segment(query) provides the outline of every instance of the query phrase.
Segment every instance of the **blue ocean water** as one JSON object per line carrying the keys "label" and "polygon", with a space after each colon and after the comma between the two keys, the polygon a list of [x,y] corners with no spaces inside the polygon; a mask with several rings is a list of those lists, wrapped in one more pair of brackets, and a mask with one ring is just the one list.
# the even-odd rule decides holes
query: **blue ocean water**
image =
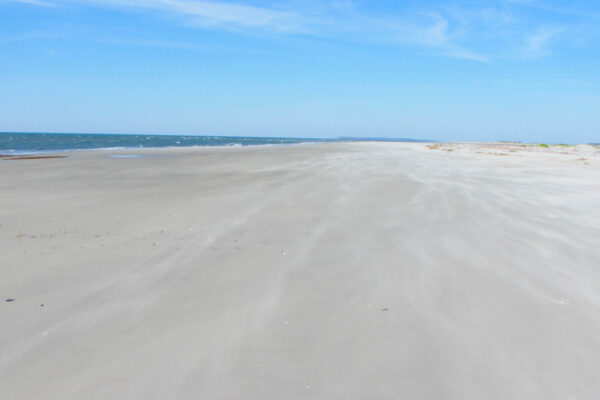
{"label": "blue ocean water", "polygon": [[210,136],[183,136],[161,135],[92,134],[32,133],[0,133],[0,154],[10,155],[15,154],[33,154],[38,153],[93,149],[147,148],[206,146],[232,146],[296,144],[301,143],[325,141],[321,139],[274,138],[260,137],[232,137]]}
{"label": "blue ocean water", "polygon": [[264,137],[235,137],[213,136],[165,135],[100,134],[48,133],[22,133],[0,132],[0,155],[14,155],[69,151],[77,150],[151,148],[203,146],[238,146],[261,145],[283,145],[320,142],[365,141],[386,141],[417,142],[426,140],[420,140],[401,138],[356,138],[346,137],[331,139],[290,138]]}

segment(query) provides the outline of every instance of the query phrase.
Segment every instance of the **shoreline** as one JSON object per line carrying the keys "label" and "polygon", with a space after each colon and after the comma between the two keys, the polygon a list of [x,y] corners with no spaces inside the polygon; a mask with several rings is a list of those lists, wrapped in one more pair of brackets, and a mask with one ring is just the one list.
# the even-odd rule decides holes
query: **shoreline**
{"label": "shoreline", "polygon": [[[88,148],[77,148],[69,149],[47,150],[32,151],[22,150],[16,151],[10,150],[0,150],[0,157],[24,156],[42,154],[58,154],[76,152],[84,152],[95,151],[99,152],[104,151],[133,151],[154,150],[163,149],[167,150],[178,149],[186,149],[225,148],[235,148],[242,147],[246,148],[257,147],[284,146],[292,146],[315,145],[334,143],[413,143],[417,144],[438,143],[433,141],[423,141],[413,140],[409,141],[395,140],[386,141],[384,140],[343,140],[328,139],[320,141],[311,141],[292,143],[278,143],[256,144],[239,144],[239,143],[219,145],[207,145],[177,146],[145,147],[110,147]],[[10,153],[5,152],[10,151]]]}
{"label": "shoreline", "polygon": [[[446,142],[426,140],[421,141],[417,140],[362,140],[364,139],[350,140],[325,139],[322,141],[311,141],[292,143],[240,144],[239,143],[219,145],[166,146],[152,147],[110,147],[39,150],[34,151],[22,150],[0,150],[0,158],[7,158],[31,156],[46,155],[62,155],[71,153],[90,152],[134,152],[145,151],[187,149],[233,148],[243,148],[283,146],[296,146],[353,143],[362,143],[405,144],[428,145],[438,148],[454,148],[458,146],[481,146],[486,147],[509,148],[516,150],[536,150],[544,151],[561,150],[566,151],[579,148],[586,148],[600,150],[600,144],[550,144],[511,142]],[[51,157],[39,157],[42,158],[53,158]],[[133,134],[129,136],[137,136]]]}

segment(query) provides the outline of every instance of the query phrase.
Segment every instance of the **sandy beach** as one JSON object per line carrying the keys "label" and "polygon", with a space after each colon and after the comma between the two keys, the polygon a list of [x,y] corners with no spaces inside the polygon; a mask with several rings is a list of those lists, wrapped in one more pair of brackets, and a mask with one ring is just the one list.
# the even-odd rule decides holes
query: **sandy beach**
{"label": "sandy beach", "polygon": [[72,152],[66,158],[0,160],[0,399],[599,399],[600,391],[600,149],[585,145],[572,147],[507,144],[331,143],[307,145],[230,148],[199,148]]}

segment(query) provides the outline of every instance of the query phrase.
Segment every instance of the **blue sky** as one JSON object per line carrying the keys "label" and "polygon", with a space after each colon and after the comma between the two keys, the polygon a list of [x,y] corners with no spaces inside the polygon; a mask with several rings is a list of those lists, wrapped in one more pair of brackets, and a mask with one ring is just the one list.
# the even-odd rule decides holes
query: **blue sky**
{"label": "blue sky", "polygon": [[405,137],[444,140],[509,140],[555,142],[600,142],[600,2],[596,0],[557,1],[553,0],[421,1],[241,0],[237,1],[151,0],[0,0],[0,131],[91,132],[323,137],[352,136]]}

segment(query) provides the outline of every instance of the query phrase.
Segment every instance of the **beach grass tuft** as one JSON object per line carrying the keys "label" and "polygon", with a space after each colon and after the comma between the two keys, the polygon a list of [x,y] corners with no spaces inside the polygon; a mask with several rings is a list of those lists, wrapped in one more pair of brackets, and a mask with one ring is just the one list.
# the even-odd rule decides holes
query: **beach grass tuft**
{"label": "beach grass tuft", "polygon": [[550,147],[546,144],[542,143],[543,144],[538,144],[539,147],[545,148],[549,148]]}

